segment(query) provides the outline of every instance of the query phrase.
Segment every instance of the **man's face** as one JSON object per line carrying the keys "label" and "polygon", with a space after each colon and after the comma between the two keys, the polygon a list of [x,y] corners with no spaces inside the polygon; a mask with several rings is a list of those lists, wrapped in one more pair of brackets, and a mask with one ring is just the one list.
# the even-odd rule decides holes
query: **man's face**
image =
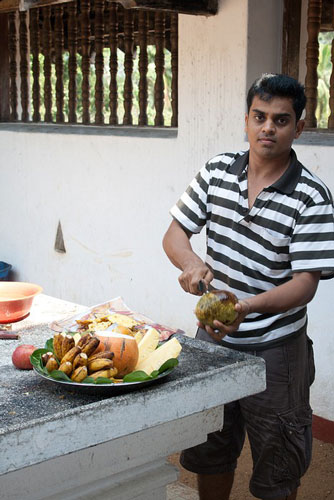
{"label": "man's face", "polygon": [[265,101],[255,96],[249,111],[245,118],[245,129],[247,133],[250,146],[250,150],[260,157],[270,159],[276,159],[282,156],[283,157],[290,153],[291,146],[294,139],[299,137],[303,129],[304,123],[303,119],[296,122],[296,116],[292,104],[292,100],[288,98],[274,97],[269,101]]}

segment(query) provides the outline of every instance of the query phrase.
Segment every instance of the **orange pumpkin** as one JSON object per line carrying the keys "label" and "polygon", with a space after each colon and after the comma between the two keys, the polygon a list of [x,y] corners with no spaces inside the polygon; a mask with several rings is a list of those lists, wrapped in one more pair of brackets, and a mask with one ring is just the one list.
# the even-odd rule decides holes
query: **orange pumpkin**
{"label": "orange pumpkin", "polygon": [[115,378],[121,378],[133,371],[138,361],[139,354],[138,345],[134,337],[118,333],[108,332],[95,332],[95,334],[100,340],[101,350],[106,350],[114,353],[113,363],[118,372]]}

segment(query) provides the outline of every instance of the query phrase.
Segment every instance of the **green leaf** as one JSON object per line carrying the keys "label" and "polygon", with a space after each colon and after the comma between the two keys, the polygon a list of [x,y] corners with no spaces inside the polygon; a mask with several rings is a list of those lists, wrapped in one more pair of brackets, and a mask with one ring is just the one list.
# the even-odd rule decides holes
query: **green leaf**
{"label": "green leaf", "polygon": [[94,378],[90,377],[86,377],[82,382],[83,383],[94,384],[95,382]]}
{"label": "green leaf", "polygon": [[123,380],[125,382],[140,382],[150,380],[157,378],[160,374],[168,370],[173,368],[178,365],[178,360],[175,358],[171,358],[165,362],[159,369],[160,370],[155,370],[149,375],[145,372],[140,370],[132,372],[124,377]]}
{"label": "green leaf", "polygon": [[96,384],[112,384],[114,383],[111,379],[104,377],[99,377],[93,382]]}
{"label": "green leaf", "polygon": [[150,380],[153,378],[145,372],[140,370],[137,371],[132,372],[123,377],[123,382],[129,383],[130,382],[139,382],[143,381]]}
{"label": "green leaf", "polygon": [[96,379],[93,378],[88,376],[82,382],[82,383],[89,384],[112,384],[114,383],[113,380],[103,377],[99,377]]}
{"label": "green leaf", "polygon": [[48,352],[50,351],[54,353],[53,344],[53,338],[51,338],[47,340],[45,344],[45,350],[46,348]]}
{"label": "green leaf", "polygon": [[41,349],[37,349],[31,354],[30,359],[31,364],[38,370],[40,371],[43,370],[44,367],[42,361],[42,355],[49,351],[47,349],[39,348]]}
{"label": "green leaf", "polygon": [[171,369],[178,365],[178,363],[179,363],[177,358],[170,358],[160,367],[158,371],[159,373],[160,374],[168,370],[169,369]]}
{"label": "green leaf", "polygon": [[63,372],[59,370],[53,370],[53,371],[49,373],[49,376],[54,379],[57,380],[63,381],[72,382],[70,378]]}

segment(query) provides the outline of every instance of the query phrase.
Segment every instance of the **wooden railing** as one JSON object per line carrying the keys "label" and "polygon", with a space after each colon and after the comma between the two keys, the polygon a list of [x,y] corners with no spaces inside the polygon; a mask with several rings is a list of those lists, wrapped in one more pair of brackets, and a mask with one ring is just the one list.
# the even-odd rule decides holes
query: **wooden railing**
{"label": "wooden railing", "polygon": [[176,13],[123,8],[119,3],[102,0],[76,0],[68,3],[31,9],[27,12],[12,12],[8,14],[9,96],[10,121],[58,123],[62,124],[127,125],[164,127],[177,125],[178,18]]}
{"label": "wooden railing", "polygon": [[[327,2],[320,0],[309,0],[308,6],[307,27],[308,38],[306,50],[306,63],[307,71],[305,81],[305,91],[307,98],[305,124],[307,128],[317,128],[317,122],[316,113],[318,98],[317,92],[318,82],[318,73],[317,71],[319,59],[319,46],[318,39],[320,30],[326,28],[330,31],[334,31],[334,5],[332,1]],[[330,114],[328,120],[328,129],[334,130],[334,38],[331,49],[331,57],[332,69],[329,88],[329,102]],[[327,18],[325,23],[325,13]]]}
{"label": "wooden railing", "polygon": [[[331,46],[331,76],[327,79],[327,73],[330,63],[327,59],[327,68],[325,72],[323,66],[319,65],[321,50],[327,54],[329,35],[334,34],[334,0],[308,0],[307,9],[307,16],[302,16],[302,9],[304,4],[303,0],[284,0],[283,38],[282,55],[282,72],[302,81],[300,74],[306,75],[304,80],[307,103],[305,120],[307,129],[320,129],[333,131],[334,127],[334,40]],[[302,48],[301,41],[305,37],[300,34],[305,30],[307,38],[306,57],[303,61],[301,55]],[[324,51],[324,44],[319,45],[319,39],[323,41],[326,36],[326,51]],[[329,106],[329,112],[323,110]],[[305,18],[306,24],[302,24]]]}

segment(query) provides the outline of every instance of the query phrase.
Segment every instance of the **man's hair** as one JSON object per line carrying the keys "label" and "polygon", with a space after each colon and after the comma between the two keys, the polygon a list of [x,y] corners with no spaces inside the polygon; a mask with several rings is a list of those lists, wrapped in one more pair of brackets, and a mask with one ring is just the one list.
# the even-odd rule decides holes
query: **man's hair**
{"label": "man's hair", "polygon": [[306,98],[303,85],[293,78],[286,75],[265,73],[256,80],[255,81],[250,88],[247,95],[247,107],[249,111],[255,96],[258,96],[261,100],[268,101],[275,97],[281,97],[290,98],[296,115],[296,121],[299,121],[306,104]]}

